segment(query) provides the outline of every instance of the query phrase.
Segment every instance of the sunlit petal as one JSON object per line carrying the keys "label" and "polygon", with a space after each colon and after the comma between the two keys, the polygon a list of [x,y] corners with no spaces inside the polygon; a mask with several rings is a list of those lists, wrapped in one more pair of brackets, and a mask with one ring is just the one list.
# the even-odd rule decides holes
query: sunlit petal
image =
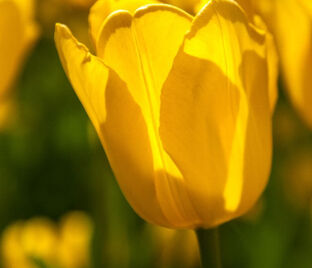
{"label": "sunlit petal", "polygon": [[250,26],[246,18],[239,7],[231,1],[211,1],[194,20],[192,27],[184,42],[184,46],[179,53],[162,91],[160,131],[165,148],[183,174],[192,201],[207,227],[216,225],[243,213],[252,206],[261,193],[266,183],[269,173],[271,153],[271,123],[269,107],[266,50],[266,37]]}

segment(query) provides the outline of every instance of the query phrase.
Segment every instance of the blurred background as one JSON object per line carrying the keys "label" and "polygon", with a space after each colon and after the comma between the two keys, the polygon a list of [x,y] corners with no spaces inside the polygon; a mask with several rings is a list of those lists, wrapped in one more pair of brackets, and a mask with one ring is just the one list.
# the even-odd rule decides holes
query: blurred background
{"label": "blurred background", "polygon": [[[87,20],[88,8],[92,1],[87,5],[70,1],[42,0],[37,2],[37,20],[40,25],[39,37],[10,90],[10,114],[1,121],[0,139],[0,268],[86,268],[161,267],[165,268],[186,267],[199,267],[199,255],[194,234],[190,231],[174,231],[147,224],[136,215],[125,200],[116,182],[96,134],[63,71],[55,48],[53,35],[55,21],[67,23],[79,40],[88,44]],[[287,100],[280,81],[279,99],[274,117],[274,154],[271,178],[262,198],[248,215],[220,227],[221,245],[224,267],[255,268],[304,268],[312,266],[312,133],[301,121]]]}

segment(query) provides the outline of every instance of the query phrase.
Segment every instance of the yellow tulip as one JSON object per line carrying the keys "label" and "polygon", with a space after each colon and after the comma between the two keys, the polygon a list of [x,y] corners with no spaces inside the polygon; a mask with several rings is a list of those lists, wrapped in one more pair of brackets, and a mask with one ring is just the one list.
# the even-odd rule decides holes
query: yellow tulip
{"label": "yellow tulip", "polygon": [[34,9],[32,0],[0,0],[0,73],[1,71],[0,80],[0,104],[5,101],[9,94],[9,89],[14,81],[19,70],[21,64],[28,51],[33,44],[38,35],[38,29],[36,24],[33,19],[34,17],[33,11]]}
{"label": "yellow tulip", "polygon": [[77,41],[65,25],[56,24],[55,38],[57,49],[64,69],[98,134],[122,191],[135,211],[148,222],[174,228],[213,227],[243,214],[256,202],[266,185],[270,170],[271,160],[271,111],[275,103],[269,98],[276,89],[272,81],[271,46],[265,31],[250,24],[239,6],[231,0],[211,0],[195,18],[173,6],[159,4],[147,5],[131,12],[125,10],[113,12],[105,20],[96,36],[96,56],[91,54],[87,47]]}
{"label": "yellow tulip", "polygon": [[283,75],[283,78],[286,84],[287,92],[295,107],[301,115],[310,128],[312,128],[312,77],[310,74],[312,70],[312,41],[311,37],[312,29],[312,5],[310,0],[246,0],[237,0],[246,10],[250,17],[255,13],[260,14],[268,24],[269,30],[273,33],[276,43],[280,58]]}

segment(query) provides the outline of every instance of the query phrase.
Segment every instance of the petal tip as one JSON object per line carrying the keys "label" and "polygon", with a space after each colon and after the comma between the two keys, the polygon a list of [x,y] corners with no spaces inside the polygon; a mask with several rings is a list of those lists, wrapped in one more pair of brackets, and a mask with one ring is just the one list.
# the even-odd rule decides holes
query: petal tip
{"label": "petal tip", "polygon": [[71,37],[72,35],[71,31],[70,30],[65,24],[57,23],[55,25],[55,37],[60,35],[61,36],[65,37],[67,39]]}

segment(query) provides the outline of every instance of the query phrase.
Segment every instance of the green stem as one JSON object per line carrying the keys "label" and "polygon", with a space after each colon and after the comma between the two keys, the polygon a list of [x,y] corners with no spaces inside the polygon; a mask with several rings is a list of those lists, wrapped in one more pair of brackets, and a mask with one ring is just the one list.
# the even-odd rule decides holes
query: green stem
{"label": "green stem", "polygon": [[202,268],[220,268],[222,267],[221,263],[221,259],[219,241],[219,237],[218,230],[219,229],[216,228],[212,229],[198,229],[195,231],[196,233],[199,246],[200,255]]}

